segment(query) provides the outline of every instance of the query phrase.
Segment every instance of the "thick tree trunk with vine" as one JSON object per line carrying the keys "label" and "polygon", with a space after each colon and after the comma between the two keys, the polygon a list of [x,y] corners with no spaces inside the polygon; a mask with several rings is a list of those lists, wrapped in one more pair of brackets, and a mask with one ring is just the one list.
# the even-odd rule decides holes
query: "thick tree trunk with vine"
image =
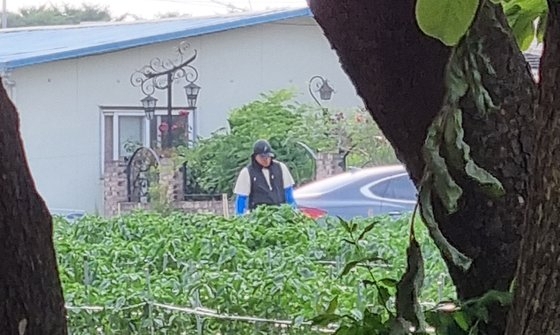
{"label": "thick tree trunk with vine", "polygon": [[555,1],[548,1],[549,11],[545,36],[545,46],[541,61],[539,106],[536,114],[537,134],[537,144],[534,157],[533,173],[529,187],[528,209],[524,229],[518,270],[516,275],[514,300],[508,323],[507,335],[546,334],[560,334],[560,184],[560,175],[558,164],[560,160],[560,95],[560,5]]}
{"label": "thick tree trunk with vine", "polygon": [[[462,101],[465,142],[471,146],[473,160],[501,181],[507,194],[499,199],[491,199],[484,195],[474,183],[454,175],[464,192],[458,212],[450,216],[444,214],[440,203],[434,202],[436,218],[445,237],[459,250],[473,259],[473,264],[466,273],[449,263],[450,270],[460,298],[476,297],[491,289],[507,290],[515,272],[520,236],[519,232],[527,202],[528,159],[534,145],[533,112],[536,95],[536,88],[527,65],[510,33],[503,13],[493,6],[485,5],[478,13],[471,33],[481,37],[482,53],[487,56],[496,74],[482,73],[483,83],[500,110],[481,116],[470,99]],[[399,158],[406,166],[413,180],[418,184],[422,176],[424,165],[422,150],[428,127],[442,106],[445,91],[444,70],[451,51],[439,42],[423,34],[415,22],[414,0],[389,0],[367,1],[339,0],[311,0],[310,5],[316,19],[339,56],[343,68],[349,76],[373,117],[393,146]],[[492,309],[492,323],[487,331],[493,334],[504,333],[507,310]]]}
{"label": "thick tree trunk with vine", "polygon": [[42,334],[66,334],[66,317],[61,285],[59,280],[52,236],[52,220],[43,201],[37,192],[25,158],[23,146],[20,139],[18,115],[4,88],[0,84],[0,294],[0,334],[23,334],[27,335]]}

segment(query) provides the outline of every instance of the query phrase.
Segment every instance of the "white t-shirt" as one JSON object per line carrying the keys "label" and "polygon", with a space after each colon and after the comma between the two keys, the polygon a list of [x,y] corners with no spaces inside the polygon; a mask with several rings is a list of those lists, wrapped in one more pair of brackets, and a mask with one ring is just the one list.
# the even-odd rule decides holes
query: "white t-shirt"
{"label": "white t-shirt", "polygon": [[[251,183],[250,176],[248,168],[244,167],[240,172],[239,176],[238,176],[234,190],[234,193],[239,195],[246,196],[250,195]],[[278,161],[273,161],[281,166],[284,188],[287,188],[295,184],[294,180],[287,166],[283,163]],[[262,172],[271,189],[270,173],[268,168],[262,168]]]}

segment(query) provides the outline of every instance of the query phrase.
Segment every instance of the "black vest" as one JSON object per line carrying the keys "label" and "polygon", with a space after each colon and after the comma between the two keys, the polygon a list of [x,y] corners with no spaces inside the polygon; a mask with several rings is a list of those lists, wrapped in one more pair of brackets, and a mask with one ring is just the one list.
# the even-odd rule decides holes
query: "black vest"
{"label": "black vest", "polygon": [[262,167],[257,162],[253,162],[247,166],[251,183],[251,187],[249,197],[249,209],[252,210],[258,206],[263,204],[270,205],[279,205],[285,202],[284,184],[281,165],[273,161],[268,168],[270,176],[270,187],[262,171]]}

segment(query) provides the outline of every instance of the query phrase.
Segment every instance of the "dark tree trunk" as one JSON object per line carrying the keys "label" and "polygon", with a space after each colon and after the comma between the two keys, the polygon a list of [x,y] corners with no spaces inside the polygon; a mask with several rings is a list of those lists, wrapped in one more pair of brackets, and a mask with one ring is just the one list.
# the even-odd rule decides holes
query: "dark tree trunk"
{"label": "dark tree trunk", "polygon": [[61,285],[59,279],[52,237],[52,220],[43,201],[37,192],[30,172],[28,168],[19,132],[19,122],[17,113],[4,88],[0,84],[0,303],[0,334],[66,334],[66,317]]}
{"label": "dark tree trunk", "polygon": [[[496,103],[501,106],[499,112],[489,112],[483,118],[470,101],[464,101],[463,127],[465,131],[465,141],[471,146],[473,159],[499,179],[508,195],[496,200],[487,198],[476,185],[466,180],[458,180],[464,192],[458,212],[450,216],[444,215],[435,202],[436,217],[444,234],[453,245],[473,259],[473,264],[466,274],[450,264],[450,273],[457,287],[459,298],[469,298],[479,296],[490,289],[507,290],[515,271],[520,238],[519,229],[522,223],[527,199],[528,161],[534,143],[533,112],[537,91],[525,61],[509,31],[503,13],[494,6],[487,5],[479,10],[472,32],[484,38],[482,52],[488,56],[496,72],[495,76],[483,74],[484,84]],[[316,19],[339,56],[343,68],[349,76],[373,117],[393,146],[399,158],[404,164],[415,182],[420,180],[424,166],[421,150],[428,126],[441,107],[444,93],[444,68],[451,51],[437,41],[424,35],[417,27],[413,0],[388,0],[366,1],[340,0],[311,0],[310,5]],[[506,310],[494,309],[492,315],[493,321],[487,333],[498,334],[505,332]]]}
{"label": "dark tree trunk", "polygon": [[560,174],[558,164],[560,160],[560,83],[560,5],[555,1],[548,1],[549,11],[544,50],[541,62],[539,107],[536,114],[537,124],[537,144],[531,181],[529,185],[529,199],[518,269],[516,274],[514,303],[510,314],[507,331],[507,335],[548,334],[560,334]]}

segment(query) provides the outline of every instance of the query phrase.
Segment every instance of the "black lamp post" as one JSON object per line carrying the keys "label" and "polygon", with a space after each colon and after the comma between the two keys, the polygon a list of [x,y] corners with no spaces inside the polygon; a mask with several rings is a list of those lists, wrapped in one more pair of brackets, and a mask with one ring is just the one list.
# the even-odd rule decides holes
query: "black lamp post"
{"label": "black lamp post", "polygon": [[[311,96],[319,106],[323,108],[322,104],[320,102],[315,93],[319,91],[319,98],[323,101],[330,100],[335,90],[329,85],[328,80],[322,77],[317,75],[312,77],[309,81],[309,91]],[[315,89],[312,88],[315,87]]]}
{"label": "black lamp post", "polygon": [[185,54],[190,45],[182,41],[178,48],[178,58],[175,60],[169,60],[163,61],[159,58],[153,58],[150,63],[131,75],[131,82],[133,86],[141,88],[146,97],[141,100],[147,118],[152,119],[155,113],[157,99],[151,96],[157,90],[167,90],[167,136],[162,144],[163,148],[171,148],[173,144],[172,123],[172,88],[173,82],[184,77],[188,84],[184,87],[187,100],[187,109],[193,111],[193,140],[196,139],[196,104],[200,88],[195,82],[198,78],[198,72],[190,63],[196,59],[197,53],[195,49],[192,56],[185,60]]}

